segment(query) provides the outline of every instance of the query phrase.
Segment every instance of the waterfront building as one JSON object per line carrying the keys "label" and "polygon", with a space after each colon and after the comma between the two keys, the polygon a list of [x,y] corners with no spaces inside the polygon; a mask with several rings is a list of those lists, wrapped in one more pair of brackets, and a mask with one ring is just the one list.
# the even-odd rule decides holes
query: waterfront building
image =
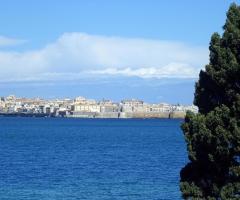
{"label": "waterfront building", "polygon": [[134,112],[135,109],[135,111],[139,108],[143,107],[143,103],[144,103],[143,101],[134,99],[129,99],[131,100],[122,100],[121,103],[121,111],[124,112]]}
{"label": "waterfront building", "polygon": [[115,103],[111,102],[113,101],[107,100],[103,100],[99,102],[100,108],[100,112],[103,113],[119,112],[120,111],[119,104]]}

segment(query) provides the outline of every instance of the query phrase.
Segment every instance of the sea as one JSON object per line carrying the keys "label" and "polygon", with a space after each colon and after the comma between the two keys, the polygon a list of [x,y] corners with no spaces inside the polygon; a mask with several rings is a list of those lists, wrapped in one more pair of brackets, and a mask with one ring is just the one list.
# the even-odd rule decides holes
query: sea
{"label": "sea", "polygon": [[35,118],[13,117],[0,117],[0,200],[177,200],[182,198],[179,188],[179,173],[181,169],[187,162],[186,145],[180,127],[182,120],[174,119],[84,119],[62,118]]}

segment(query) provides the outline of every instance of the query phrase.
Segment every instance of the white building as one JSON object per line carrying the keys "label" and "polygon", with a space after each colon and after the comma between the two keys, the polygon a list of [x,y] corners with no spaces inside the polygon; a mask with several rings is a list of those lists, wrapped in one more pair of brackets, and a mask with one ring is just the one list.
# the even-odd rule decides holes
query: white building
{"label": "white building", "polygon": [[122,100],[121,103],[121,108],[122,112],[135,112],[140,109],[141,111],[143,108],[143,101],[134,99],[130,99],[132,100]]}

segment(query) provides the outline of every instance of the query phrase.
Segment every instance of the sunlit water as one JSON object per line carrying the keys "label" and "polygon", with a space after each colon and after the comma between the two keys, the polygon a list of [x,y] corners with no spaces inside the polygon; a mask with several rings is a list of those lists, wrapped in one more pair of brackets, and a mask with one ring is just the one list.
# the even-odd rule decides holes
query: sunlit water
{"label": "sunlit water", "polygon": [[182,121],[180,120],[142,120],[128,119],[124,120],[110,119],[74,119],[52,118],[0,118],[0,200],[7,200],[85,200],[174,200],[181,199],[179,188],[179,172],[186,162],[187,158],[183,136],[179,127]]}

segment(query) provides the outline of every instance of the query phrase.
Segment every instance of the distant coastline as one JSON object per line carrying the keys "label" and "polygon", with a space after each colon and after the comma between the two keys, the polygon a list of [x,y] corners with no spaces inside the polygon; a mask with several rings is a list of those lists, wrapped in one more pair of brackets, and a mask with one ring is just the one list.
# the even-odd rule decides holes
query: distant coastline
{"label": "distant coastline", "polygon": [[198,112],[197,107],[192,105],[182,105],[178,104],[176,105],[165,103],[154,103],[156,104],[147,103],[141,100],[135,99],[126,99],[119,102],[114,102],[110,100],[105,100],[97,101],[93,99],[87,99],[83,97],[77,97],[74,99],[57,99],[49,100],[38,98],[26,98],[18,97],[11,95],[7,97],[1,97],[0,102],[0,116],[17,117],[55,117],[78,118],[112,118],[116,119],[120,118],[162,118],[166,119],[177,118],[184,118],[188,110],[194,112]]}

